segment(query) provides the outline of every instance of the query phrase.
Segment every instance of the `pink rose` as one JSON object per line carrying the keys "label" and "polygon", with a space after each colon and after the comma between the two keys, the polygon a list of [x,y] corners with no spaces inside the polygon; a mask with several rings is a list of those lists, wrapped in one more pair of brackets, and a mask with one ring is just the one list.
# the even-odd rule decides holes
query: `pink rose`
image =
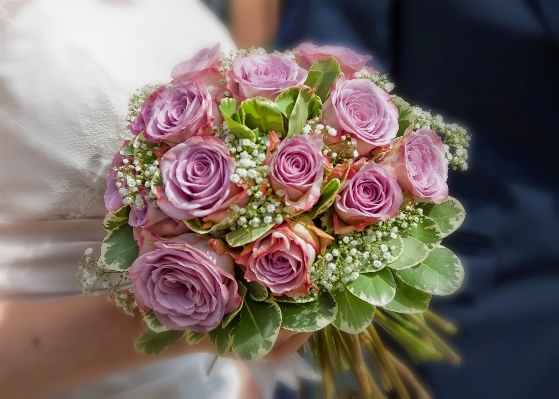
{"label": "pink rose", "polygon": [[270,289],[274,295],[285,295],[294,296],[307,295],[310,285],[309,268],[315,261],[317,256],[333,238],[315,227],[309,218],[305,223],[294,221],[288,221],[281,225],[275,227],[264,236],[246,247],[235,261],[246,268],[245,277],[248,281],[255,281]]}
{"label": "pink rose", "polygon": [[292,213],[309,210],[317,202],[320,195],[320,187],[323,180],[324,168],[324,158],[321,153],[323,146],[323,137],[317,133],[309,135],[298,135],[282,141],[278,149],[271,157],[269,162],[271,187],[277,192],[282,189],[284,193],[284,201]]}
{"label": "pink rose", "polygon": [[342,46],[323,46],[319,47],[311,43],[303,43],[297,47],[296,60],[301,67],[308,69],[316,62],[331,56],[334,56],[339,63],[344,74],[349,75],[359,71],[363,68],[368,61],[373,58],[370,56],[365,56],[357,53],[353,50]]}
{"label": "pink rose", "polygon": [[153,104],[150,120],[147,124],[145,131],[146,140],[155,143],[164,142],[172,146],[194,136],[200,135],[207,129],[211,128],[212,123],[219,123],[221,117],[216,103],[213,99],[206,85],[199,82],[185,82],[167,87],[158,95]]}
{"label": "pink rose", "polygon": [[290,87],[303,85],[308,75],[307,71],[299,66],[293,61],[279,54],[250,54],[245,57],[237,57],[233,62],[232,69],[227,73],[229,90],[236,96],[241,99],[258,96],[270,97]]}
{"label": "pink rose", "polygon": [[222,209],[222,205],[229,202],[243,190],[229,180],[235,169],[235,162],[225,144],[221,139],[211,136],[203,136],[201,137],[193,137],[167,151],[163,156],[160,164],[163,186],[157,187],[158,204],[163,212],[174,219],[183,220],[207,217],[213,213]]}
{"label": "pink rose", "polygon": [[213,48],[205,48],[196,53],[192,58],[181,62],[174,67],[171,73],[172,78],[178,82],[182,82],[192,80],[197,80],[208,72],[217,70],[221,63],[221,55],[220,46],[218,42]]}
{"label": "pink rose", "polygon": [[329,98],[324,104],[323,113],[325,122],[338,130],[342,130],[350,134],[357,142],[357,150],[360,155],[368,155],[374,148],[388,144],[395,138],[399,128],[398,123],[398,109],[391,99],[389,94],[378,87],[367,79],[350,79],[343,77],[336,82]]}
{"label": "pink rose", "polygon": [[146,129],[147,123],[149,122],[154,102],[157,97],[165,88],[165,86],[160,86],[145,100],[139,113],[131,124],[129,128],[132,134],[136,136]]}
{"label": "pink rose", "polygon": [[442,203],[448,196],[448,187],[447,183],[448,171],[448,162],[445,156],[445,150],[441,138],[432,130],[425,128],[413,133],[398,149],[397,153],[390,160],[391,164],[395,167],[398,173],[398,182],[403,189],[409,191],[413,196],[416,201],[423,202]]}
{"label": "pink rose", "polygon": [[129,216],[128,224],[134,227],[149,227],[168,217],[157,207],[153,203],[154,200],[147,197],[147,189],[144,187],[140,187],[139,192],[143,199],[144,200],[140,208],[136,202],[132,204]]}
{"label": "pink rose", "polygon": [[371,224],[396,216],[403,199],[403,194],[397,183],[396,171],[391,166],[372,163],[365,164],[361,167],[358,162],[355,165],[358,171],[352,170],[337,196],[334,204],[336,216],[359,231]]}
{"label": "pink rose", "polygon": [[130,278],[133,283],[136,301],[140,309],[144,311],[153,310],[158,320],[168,328],[175,330],[189,330],[204,334],[218,326],[225,314],[237,309],[241,301],[237,293],[237,283],[234,277],[234,260],[228,255],[219,255],[208,242],[194,234],[185,234],[173,239],[155,243],[156,249],[140,256],[130,267]]}
{"label": "pink rose", "polygon": [[178,221],[169,217],[165,218],[147,227],[134,227],[133,232],[134,238],[139,247],[139,256],[156,249],[155,243],[187,233],[192,232],[183,221]]}

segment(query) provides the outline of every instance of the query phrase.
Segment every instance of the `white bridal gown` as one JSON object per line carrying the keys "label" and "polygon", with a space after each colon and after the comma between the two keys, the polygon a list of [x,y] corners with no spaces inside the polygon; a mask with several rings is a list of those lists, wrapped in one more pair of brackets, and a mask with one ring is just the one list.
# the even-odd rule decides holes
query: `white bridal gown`
{"label": "white bridal gown", "polygon": [[[22,1],[26,4],[13,17],[3,8],[0,65],[0,299],[42,300],[80,294],[75,275],[84,250],[91,246],[97,252],[104,235],[101,222],[105,212],[103,202],[106,175],[112,158],[126,135],[125,120],[128,99],[135,89],[147,83],[162,83],[170,80],[169,73],[175,64],[190,57],[199,49],[221,42],[223,50],[233,48],[234,44],[226,30],[199,1],[77,1]],[[208,378],[206,371],[213,358],[208,355],[192,355],[118,375],[57,397],[76,399],[89,398],[148,399],[220,399],[237,398],[240,387],[234,366],[229,360],[220,360]],[[13,0],[2,0],[8,8]]]}

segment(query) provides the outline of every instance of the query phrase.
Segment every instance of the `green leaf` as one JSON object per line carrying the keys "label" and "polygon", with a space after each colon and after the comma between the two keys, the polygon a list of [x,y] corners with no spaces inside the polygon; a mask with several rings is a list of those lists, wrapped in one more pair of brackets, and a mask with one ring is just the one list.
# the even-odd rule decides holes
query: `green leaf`
{"label": "green leaf", "polygon": [[429,253],[428,257],[419,264],[413,267],[393,272],[405,283],[419,290],[435,295],[449,295],[455,292],[461,286],[464,276],[464,271],[460,260],[453,252],[443,246],[439,246]]}
{"label": "green leaf", "polygon": [[425,216],[418,222],[417,227],[411,227],[406,230],[407,235],[414,238],[427,245],[430,251],[431,250],[437,247],[440,243],[442,239],[442,235],[440,230],[438,226],[432,218]]}
{"label": "green leaf", "polygon": [[183,221],[189,229],[196,233],[201,234],[207,234],[212,230],[211,226],[210,228],[203,228],[198,224],[196,219],[189,219],[187,220],[183,220]]}
{"label": "green leaf", "polygon": [[399,123],[399,129],[396,137],[399,137],[403,135],[408,127],[414,123],[414,113],[412,108],[409,103],[408,103],[398,96],[394,95],[391,96],[393,101],[397,107],[399,112],[398,125]]}
{"label": "green leaf", "polygon": [[352,294],[370,304],[377,306],[382,306],[391,301],[395,295],[396,287],[394,279],[390,271],[386,269],[383,269],[377,272],[361,274],[357,279],[349,283],[346,287]]}
{"label": "green leaf", "polygon": [[100,266],[109,270],[120,271],[128,270],[132,264],[138,257],[139,248],[133,237],[133,227],[127,224],[125,224],[120,227],[110,232],[103,241],[101,248]]}
{"label": "green leaf", "polygon": [[315,218],[320,214],[324,212],[334,203],[336,195],[339,191],[341,186],[341,182],[339,178],[334,178],[327,184],[321,193],[320,197],[317,202],[313,207],[307,214],[311,219]]}
{"label": "green leaf", "polygon": [[337,79],[342,75],[340,66],[335,57],[328,57],[313,64],[309,70],[308,77],[304,84],[315,88],[317,94],[321,99],[323,103],[326,101]]}
{"label": "green leaf", "polygon": [[227,324],[222,323],[213,330],[208,333],[210,340],[216,349],[219,356],[225,356],[228,352],[231,346],[232,342],[232,332],[234,328],[238,325],[238,317],[235,322]]}
{"label": "green leaf", "polygon": [[424,214],[428,216],[435,221],[441,231],[443,238],[447,236],[458,229],[465,219],[466,213],[464,208],[458,200],[452,197],[448,197],[445,201],[440,204],[435,204],[427,203],[423,206]]}
{"label": "green leaf", "polygon": [[207,334],[202,334],[197,332],[191,331],[186,331],[185,335],[186,341],[189,345],[195,345],[199,343],[206,335]]}
{"label": "green leaf", "polygon": [[240,106],[238,113],[244,125],[251,129],[257,129],[263,132],[274,131],[283,134],[286,132],[284,124],[284,117],[278,105],[273,101],[264,97],[254,97],[243,101]]}
{"label": "green leaf", "polygon": [[225,314],[222,320],[221,325],[224,327],[228,326],[233,320],[239,314],[241,310],[243,305],[243,301],[241,301],[241,302],[237,309],[227,314]]}
{"label": "green leaf", "polygon": [[399,313],[421,313],[428,309],[431,297],[431,295],[416,289],[404,283],[398,278],[396,278],[396,295],[392,301],[383,306],[384,309]]}
{"label": "green leaf", "polygon": [[333,292],[335,301],[336,301],[338,307],[338,311],[334,320],[332,323],[337,329],[352,334],[356,334],[365,330],[372,321],[374,317],[375,310],[374,306],[356,297],[346,289]]}
{"label": "green leaf", "polygon": [[321,116],[322,103],[319,97],[314,94],[313,90],[308,87],[292,87],[278,94],[276,101],[282,113],[288,118],[288,132],[287,137],[291,137],[302,133],[302,130],[307,121],[312,118]]}
{"label": "green leaf", "polygon": [[137,338],[134,345],[136,350],[141,353],[150,356],[158,356],[173,344],[180,340],[185,333],[184,331],[174,330],[170,330],[157,333],[148,328]]}
{"label": "green leaf", "polygon": [[150,312],[142,312],[142,316],[147,326],[153,331],[159,333],[159,332],[168,331],[168,328],[163,325],[157,318],[154,312],[152,311],[148,311]]}
{"label": "green leaf", "polygon": [[125,206],[114,212],[109,212],[105,217],[103,223],[104,228],[109,232],[114,230],[118,228],[123,225],[128,223],[130,208],[129,206]]}
{"label": "green leaf", "polygon": [[270,230],[275,226],[275,223],[271,223],[269,224],[262,225],[256,228],[252,227],[247,227],[239,228],[229,233],[225,236],[227,243],[232,247],[236,247],[244,245],[255,241],[266,234]]}
{"label": "green leaf", "polygon": [[279,307],[274,301],[269,299],[265,301],[259,302],[252,300],[249,296],[245,296],[243,308],[240,313],[240,319],[239,323],[232,331],[233,338],[232,345],[232,349],[234,353],[239,359],[247,361],[260,359],[268,353],[273,347],[279,333],[281,322],[281,312]]}
{"label": "green leaf", "polygon": [[278,296],[274,296],[273,298],[276,302],[297,303],[306,303],[314,301],[317,299],[317,295],[312,293],[316,293],[312,290],[309,296],[302,296],[290,297],[286,295]]}
{"label": "green leaf", "polygon": [[316,300],[311,302],[298,303],[278,302],[282,315],[282,327],[288,330],[302,332],[311,332],[320,330],[330,324],[336,316],[337,306],[335,301],[331,294],[327,291],[321,291]]}
{"label": "green leaf", "polygon": [[254,281],[248,282],[243,280],[243,284],[245,284],[247,288],[249,294],[252,299],[256,301],[263,301],[267,299],[268,297],[268,289],[262,285]]}
{"label": "green leaf", "polygon": [[239,115],[236,109],[237,107],[237,103],[235,99],[229,98],[223,98],[221,101],[219,106],[221,113],[231,132],[233,134],[238,138],[246,138],[252,141],[256,141],[256,136],[254,132],[249,128],[242,123]]}
{"label": "green leaf", "polygon": [[388,265],[391,269],[395,270],[399,270],[404,269],[415,266],[422,261],[427,257],[429,253],[429,249],[427,245],[416,239],[410,236],[411,237],[403,237],[402,240],[403,244],[403,248],[402,252],[399,257]]}
{"label": "green leaf", "polygon": [[120,154],[124,156],[134,156],[134,148],[132,144],[133,143],[131,143],[124,147],[120,150]]}

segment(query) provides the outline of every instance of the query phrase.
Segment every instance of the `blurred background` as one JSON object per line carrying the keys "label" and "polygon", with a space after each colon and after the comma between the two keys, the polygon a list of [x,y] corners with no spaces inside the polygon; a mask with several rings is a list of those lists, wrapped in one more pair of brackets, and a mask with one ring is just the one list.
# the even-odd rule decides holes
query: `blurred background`
{"label": "blurred background", "polygon": [[[559,114],[559,0],[205,0],[206,4],[229,26],[238,47],[261,46],[271,50],[292,48],[302,42],[348,46],[360,53],[373,55],[372,66],[386,73],[396,85],[395,93],[412,103],[468,128],[473,138],[468,172],[452,172],[449,178],[451,193],[465,205],[468,215],[463,227],[444,243],[461,256],[466,268],[466,283],[456,295],[432,302],[433,308],[457,323],[460,329],[453,342],[464,358],[459,367],[444,363],[419,366],[421,375],[435,398],[468,399],[494,399],[559,398],[559,165],[559,132],[557,118]],[[289,391],[281,389],[275,395],[280,399],[295,397]]]}

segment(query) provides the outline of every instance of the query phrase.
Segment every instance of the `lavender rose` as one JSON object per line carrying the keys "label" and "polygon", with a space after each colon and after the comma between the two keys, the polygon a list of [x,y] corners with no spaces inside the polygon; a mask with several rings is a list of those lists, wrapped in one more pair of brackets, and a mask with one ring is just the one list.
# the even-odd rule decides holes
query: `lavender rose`
{"label": "lavender rose", "polygon": [[373,163],[369,163],[364,165],[344,182],[334,204],[336,216],[359,231],[371,224],[396,216],[403,199],[403,194],[397,183],[396,171],[389,165],[384,165]]}
{"label": "lavender rose", "polygon": [[139,193],[143,200],[140,204],[134,202],[131,207],[128,224],[134,227],[149,227],[167,218],[168,216],[164,214],[161,210],[153,204],[153,200],[147,197],[147,189],[144,187],[140,187]]}
{"label": "lavender rose", "polygon": [[145,131],[146,140],[155,143],[163,141],[170,145],[177,144],[193,136],[200,135],[203,131],[211,126],[216,117],[220,115],[217,107],[206,85],[200,82],[185,82],[167,87],[158,95],[153,104],[150,120],[147,124]]}
{"label": "lavender rose", "polygon": [[250,54],[245,57],[237,57],[233,62],[232,68],[228,73],[228,86],[231,92],[236,96],[242,99],[250,97],[259,96],[270,97],[289,87],[303,85],[309,73],[304,69],[300,67],[293,61],[283,56],[276,54]]}
{"label": "lavender rose", "polygon": [[158,204],[165,214],[177,220],[183,220],[207,216],[219,209],[221,205],[229,199],[233,184],[230,180],[235,168],[235,161],[230,155],[225,143],[221,139],[211,136],[204,136],[200,137],[193,137],[167,151],[162,158],[160,166],[163,183],[163,187],[157,187]]}
{"label": "lavender rose", "polygon": [[441,139],[434,131],[425,128],[415,132],[401,145],[396,154],[390,161],[396,169],[398,173],[398,181],[402,188],[410,192],[416,201],[425,202],[442,203],[448,196],[448,187],[447,183],[448,171],[448,162],[445,156],[445,150]]}
{"label": "lavender rose", "polygon": [[149,122],[154,102],[157,97],[165,88],[165,86],[159,86],[144,102],[141,109],[139,113],[131,124],[129,128],[132,134],[136,136],[146,129],[147,123]]}
{"label": "lavender rose", "polygon": [[277,192],[284,191],[284,201],[292,213],[309,210],[318,200],[320,193],[320,187],[323,180],[324,168],[324,158],[321,153],[323,145],[323,137],[317,133],[309,135],[299,135],[282,141],[278,149],[272,156],[269,162],[271,187]]}
{"label": "lavender rose", "polygon": [[342,72],[347,75],[360,71],[372,57],[359,54],[353,50],[342,46],[325,46],[319,47],[311,43],[303,43],[297,47],[296,60],[301,67],[308,69],[316,62],[331,56],[334,56],[339,63],[341,67]]}
{"label": "lavender rose", "polygon": [[174,67],[171,73],[172,78],[178,81],[199,80],[199,78],[207,72],[212,71],[217,71],[217,69],[221,63],[221,55],[220,46],[218,42],[213,48],[205,48],[196,53],[192,58],[181,62]]}
{"label": "lavender rose", "polygon": [[294,296],[307,295],[310,285],[309,268],[315,261],[317,256],[333,238],[315,227],[309,219],[307,223],[302,223],[289,221],[274,228],[264,236],[246,247],[235,261],[246,268],[245,277],[248,281],[255,281],[270,289],[274,295],[285,295]]}
{"label": "lavender rose", "polygon": [[237,284],[233,274],[233,259],[228,255],[219,255],[208,242],[194,234],[185,234],[175,238],[155,243],[156,249],[142,255],[134,262],[129,270],[138,306],[143,311],[153,310],[158,320],[168,328],[176,330],[189,330],[204,334],[215,328],[221,321],[224,315],[238,308],[241,300],[237,293]]}
{"label": "lavender rose", "polygon": [[357,140],[357,150],[360,155],[366,155],[376,147],[388,144],[391,140],[395,138],[398,131],[398,109],[391,99],[389,94],[378,87],[367,79],[349,79],[343,76],[336,83],[329,98],[324,104],[323,111],[325,122],[339,130],[344,130]]}

